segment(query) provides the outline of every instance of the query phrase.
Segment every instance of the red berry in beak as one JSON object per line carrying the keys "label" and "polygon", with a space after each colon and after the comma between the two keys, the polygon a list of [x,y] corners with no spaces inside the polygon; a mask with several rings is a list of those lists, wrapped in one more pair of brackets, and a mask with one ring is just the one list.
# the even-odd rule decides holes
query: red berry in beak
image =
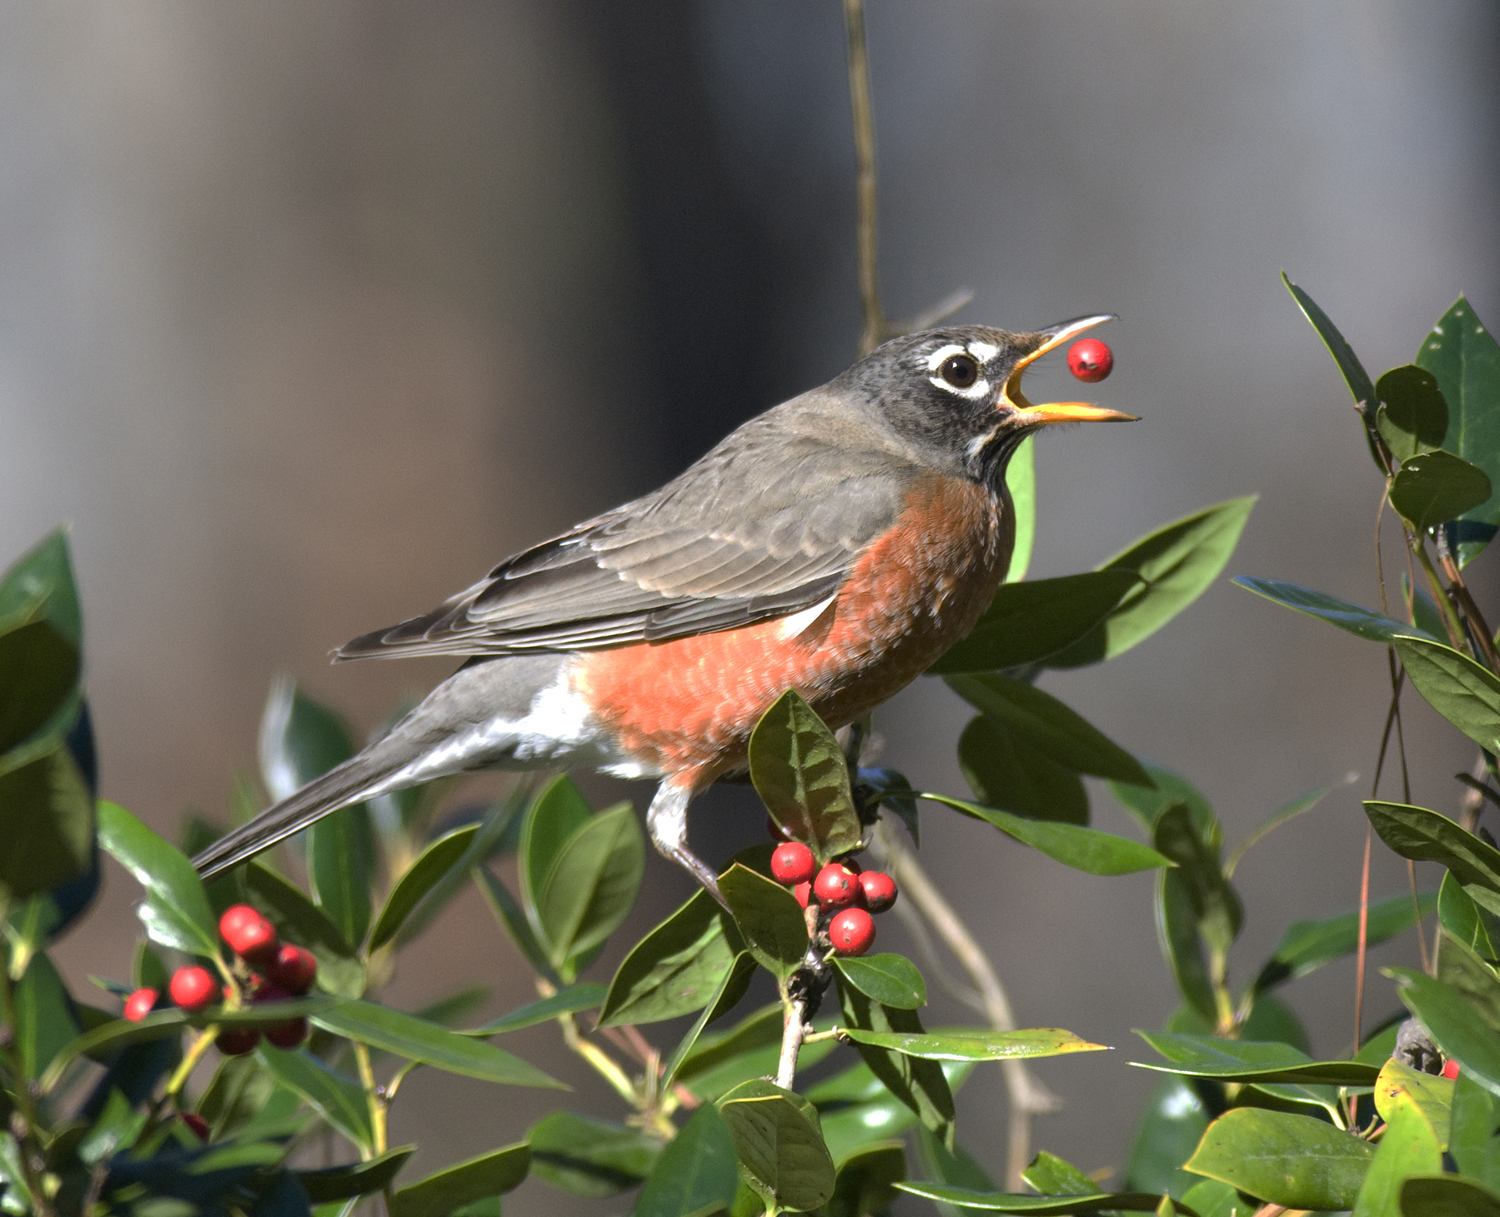
{"label": "red berry in beak", "polygon": [[1113,355],[1109,347],[1099,339],[1085,338],[1073,344],[1067,355],[1067,362],[1071,372],[1078,379],[1087,383],[1096,383],[1110,376],[1113,365]]}

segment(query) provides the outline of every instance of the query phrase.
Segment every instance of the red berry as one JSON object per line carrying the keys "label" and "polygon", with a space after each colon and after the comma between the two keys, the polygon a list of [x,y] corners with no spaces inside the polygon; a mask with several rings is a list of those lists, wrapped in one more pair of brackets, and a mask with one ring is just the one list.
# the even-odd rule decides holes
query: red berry
{"label": "red berry", "polygon": [[774,818],[767,816],[765,824],[767,832],[772,841],[785,842],[792,839],[787,832]]}
{"label": "red berry", "polygon": [[122,1014],[123,1018],[129,1021],[138,1022],[144,1019],[153,1009],[159,996],[158,991],[150,988],[140,988],[131,993],[125,1002]]}
{"label": "red berry", "polygon": [[255,986],[251,995],[251,1003],[258,1004],[272,1002],[281,1002],[291,1000],[292,995],[283,989],[273,984],[262,981]]}
{"label": "red berry", "polygon": [[807,908],[811,898],[812,883],[804,881],[795,885],[792,890],[794,896],[802,908]]}
{"label": "red berry", "polygon": [[254,1049],[260,1038],[260,1031],[254,1028],[236,1028],[222,1031],[215,1040],[215,1045],[225,1056],[236,1056],[246,1054]]}
{"label": "red berry", "polygon": [[895,902],[899,892],[891,876],[881,871],[862,871],[857,878],[863,892],[865,907],[872,913],[878,913],[888,910]]}
{"label": "red berry", "polygon": [[315,981],[317,966],[314,956],[303,948],[288,944],[282,946],[269,969],[268,978],[272,983],[294,995],[305,994]]}
{"label": "red berry", "polygon": [[220,996],[220,987],[214,976],[201,966],[191,966],[176,970],[169,983],[169,993],[173,1002],[181,1008],[191,1013],[196,1013],[217,1002]]}
{"label": "red berry", "polygon": [[273,1025],[264,1029],[265,1038],[276,1047],[287,1049],[294,1048],[301,1044],[308,1034],[308,1024],[306,1018],[298,1018],[282,1023]]}
{"label": "red berry", "polygon": [[210,1129],[206,1120],[196,1112],[186,1112],[179,1115],[179,1119],[203,1142],[208,1142],[210,1135]]}
{"label": "red berry", "polygon": [[794,885],[812,880],[818,869],[814,855],[808,846],[800,842],[788,842],[776,848],[771,857],[771,873],[781,884]]}
{"label": "red berry", "polygon": [[873,919],[866,910],[855,908],[847,908],[835,915],[829,924],[828,935],[834,949],[839,955],[860,955],[867,951],[874,942],[876,932]]}
{"label": "red berry", "polygon": [[820,905],[826,908],[839,908],[855,903],[860,893],[857,876],[840,863],[832,862],[821,868],[814,880],[812,890]]}
{"label": "red berry", "polygon": [[1093,338],[1085,338],[1073,344],[1067,355],[1068,366],[1075,377],[1087,383],[1096,383],[1108,377],[1112,371],[1113,361],[1112,351],[1105,343]]}
{"label": "red berry", "polygon": [[1455,1059],[1450,1058],[1443,1063],[1442,1076],[1448,1079],[1456,1079],[1460,1069],[1459,1062]]}
{"label": "red berry", "polygon": [[253,907],[246,905],[235,905],[226,910],[219,922],[220,934],[233,951],[252,965],[263,968],[268,967],[275,961],[279,945],[275,928]]}

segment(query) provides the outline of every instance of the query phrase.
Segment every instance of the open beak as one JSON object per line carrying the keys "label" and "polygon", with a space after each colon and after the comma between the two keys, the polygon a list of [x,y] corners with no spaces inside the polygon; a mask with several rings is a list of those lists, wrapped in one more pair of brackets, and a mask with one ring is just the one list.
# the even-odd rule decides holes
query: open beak
{"label": "open beak", "polygon": [[1116,319],[1111,313],[1074,319],[1040,331],[1045,339],[1035,350],[1019,360],[1007,380],[998,404],[1013,410],[1017,421],[1024,426],[1041,426],[1075,422],[1108,421],[1136,421],[1138,417],[1083,402],[1057,402],[1034,404],[1028,401],[1021,389],[1021,378],[1026,368],[1044,355],[1099,324]]}

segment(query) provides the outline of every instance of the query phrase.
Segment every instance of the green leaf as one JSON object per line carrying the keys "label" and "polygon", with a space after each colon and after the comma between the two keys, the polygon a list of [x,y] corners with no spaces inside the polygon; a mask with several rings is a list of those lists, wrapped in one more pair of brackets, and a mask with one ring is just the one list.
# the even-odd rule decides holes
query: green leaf
{"label": "green leaf", "polygon": [[783,981],[801,966],[809,946],[809,939],[803,910],[788,889],[736,862],[719,880],[720,890],[731,911],[747,947],[759,963]]}
{"label": "green leaf", "polygon": [[256,1050],[258,1058],[277,1080],[300,1095],[332,1125],[368,1154],[373,1152],[374,1136],[369,1105],[363,1090],[355,1081],[340,1074],[304,1049],[282,1050],[263,1043]]}
{"label": "green leaf", "polygon": [[1034,544],[1036,509],[1036,486],[1034,452],[1034,436],[1028,435],[1018,445],[1006,467],[1005,486],[1011,500],[1012,517],[1015,524],[1014,543],[1005,582],[1018,582],[1025,579]]}
{"label": "green leaf", "polygon": [[315,1024],[333,1033],[446,1071],[497,1083],[566,1089],[565,1085],[553,1079],[520,1058],[483,1041],[471,1038],[410,1015],[365,1001],[349,1001],[313,1017]]}
{"label": "green leaf", "polygon": [[538,905],[541,889],[550,870],[568,839],[593,818],[593,810],[571,779],[564,773],[548,784],[527,809],[521,825],[517,858],[521,905],[540,943],[546,944],[546,933],[539,918]]}
{"label": "green leaf", "polygon": [[1461,1172],[1477,1180],[1493,1190],[1500,1190],[1500,1139],[1495,1134],[1500,1125],[1500,1101],[1461,1070],[1455,1082],[1450,1110],[1449,1135],[1449,1151]]}
{"label": "green leaf", "polygon": [[390,1150],[371,1159],[355,1163],[314,1170],[296,1171],[296,1177],[311,1202],[316,1205],[370,1194],[384,1189],[417,1149],[409,1145]]}
{"label": "green leaf", "polygon": [[127,869],[146,890],[147,899],[137,912],[151,938],[160,944],[195,955],[213,958],[218,952],[217,929],[201,880],[187,858],[119,805],[102,799],[98,804],[99,841],[103,848]]}
{"label": "green leaf", "polygon": [[686,1054],[678,1074],[680,1080],[688,1081],[715,1070],[726,1062],[773,1046],[779,1049],[783,1025],[782,1008],[779,1002],[773,1002],[745,1016],[733,1026],[710,1036]]}
{"label": "green leaf", "polygon": [[1056,578],[1003,584],[973,630],[928,669],[928,674],[951,675],[988,672],[1037,664],[1087,636],[1119,605],[1123,597],[1141,585],[1141,579],[1133,570],[1107,569]]}
{"label": "green leaf", "polygon": [[39,953],[32,956],[26,971],[12,991],[12,1008],[14,1040],[26,1079],[37,1079],[54,1059],[82,1030],[74,1011],[72,1000],[59,973],[45,953]]}
{"label": "green leaf", "polygon": [[1393,1056],[1384,1063],[1374,1086],[1373,1099],[1377,1111],[1382,1119],[1391,1122],[1399,1115],[1403,1107],[1413,1105],[1421,1111],[1430,1126],[1438,1151],[1446,1150],[1451,1108],[1455,1085],[1452,1080],[1415,1069]]}
{"label": "green leaf", "polygon": [[528,1132],[533,1173],[550,1184],[581,1196],[601,1198],[638,1186],[649,1173],[662,1149],[661,1142],[640,1130],[560,1110],[545,1117]]}
{"label": "green leaf", "polygon": [[838,1163],[834,1193],[825,1210],[830,1217],[863,1217],[867,1214],[888,1213],[897,1197],[895,1185],[906,1178],[905,1152],[900,1141],[889,1141],[869,1146]]}
{"label": "green leaf", "polygon": [[0,770],[0,854],[0,893],[17,902],[49,890],[90,870],[94,861],[95,804],[82,774],[64,745],[8,771]]}
{"label": "green leaf", "polygon": [[1282,281],[1331,354],[1352,395],[1365,425],[1367,442],[1373,460],[1382,473],[1386,472],[1385,465],[1376,448],[1375,412],[1377,402],[1375,389],[1368,375],[1350,346],[1335,325],[1309,295],[1282,272]]}
{"label": "green leaf", "polygon": [[693,1057],[699,1040],[707,1026],[733,1009],[747,992],[756,972],[756,964],[749,952],[741,952],[735,958],[723,977],[712,998],[680,1041],[663,1067],[660,1088],[664,1092],[677,1082],[689,1059]]}
{"label": "green leaf", "polygon": [[509,1192],[525,1179],[530,1163],[530,1147],[522,1143],[502,1148],[447,1168],[396,1192],[389,1203],[390,1217],[445,1217],[464,1204]]}
{"label": "green leaf", "polygon": [[1496,1033],[1500,1033],[1500,981],[1494,967],[1483,960],[1461,941],[1445,933],[1438,948],[1437,978],[1461,993],[1469,1002],[1472,1009],[1482,1017]]}
{"label": "green leaf", "polygon": [[1045,1151],[1038,1153],[1021,1175],[1023,1181],[1034,1190],[1043,1194],[1068,1194],[1086,1195],[1098,1192],[1095,1182],[1089,1175],[1070,1163]]}
{"label": "green leaf", "polygon": [[632,1211],[632,1217],[705,1217],[729,1206],[733,1199],[738,1182],[735,1143],[716,1105],[704,1104],[696,1111],[659,1156]]}
{"label": "green leaf", "polygon": [[947,1031],[933,1033],[880,1031],[856,1027],[839,1027],[840,1037],[858,1044],[885,1049],[905,1056],[929,1060],[980,1061],[1045,1057],[1090,1051],[1107,1050],[1107,1046],[1090,1043],[1065,1030],[1052,1028],[1004,1032],[979,1030]]}
{"label": "green leaf", "polygon": [[1250,1108],[1235,1108],[1211,1123],[1186,1169],[1225,1182],[1268,1203],[1309,1210],[1351,1209],[1375,1152],[1372,1145],[1314,1117]]}
{"label": "green leaf", "polygon": [[16,617],[31,621],[38,613],[78,650],[82,649],[82,626],[78,595],[72,567],[67,536],[67,527],[55,530],[8,569],[0,581],[0,619]]}
{"label": "green leaf", "polygon": [[327,914],[293,884],[255,859],[240,871],[248,893],[276,925],[284,937],[313,951],[319,962],[318,986],[345,996],[358,997],[363,992],[364,966],[351,955],[351,948]]}
{"label": "green leaf", "polygon": [[[1382,1217],[1399,1211],[1399,1196],[1403,1181],[1411,1175],[1442,1173],[1443,1167],[1439,1139],[1426,1112],[1404,1091],[1387,1094],[1384,1115],[1386,1127],[1354,1205],[1354,1217]],[[1377,1087],[1377,1101],[1382,1093]]]}
{"label": "green leaf", "polygon": [[833,962],[843,979],[870,998],[886,1006],[916,1010],[926,1004],[926,986],[921,973],[911,961],[899,954],[884,953],[861,957],[834,956]]}
{"label": "green leaf", "polygon": [[1400,982],[1399,996],[1408,1009],[1418,1018],[1447,1057],[1456,1057],[1461,1065],[1461,1071],[1493,1094],[1500,1095],[1500,1040],[1481,1016],[1455,988],[1412,969],[1392,968],[1385,971]]}
{"label": "green leaf", "polygon": [[1472,1180],[1449,1175],[1410,1176],[1402,1182],[1399,1193],[1400,1212],[1403,1217],[1500,1217],[1500,1194]]}
{"label": "green leaf", "polygon": [[1072,868],[1096,875],[1117,875],[1170,865],[1169,860],[1151,848],[1123,837],[1075,825],[1031,820],[934,793],[922,793],[921,798],[941,803],[972,817],[989,823],[1013,838]]}
{"label": "green leaf", "polygon": [[1412,637],[1395,639],[1394,644],[1414,686],[1436,711],[1491,753],[1500,749],[1500,679],[1466,656],[1439,642]]}
{"label": "green leaf", "polygon": [[476,865],[471,871],[476,883],[498,921],[503,925],[534,970],[556,986],[564,983],[551,965],[546,952],[537,937],[530,920],[500,879],[483,865]]}
{"label": "green leaf", "polygon": [[1224,876],[1216,850],[1201,839],[1186,806],[1179,804],[1166,811],[1157,819],[1153,843],[1157,851],[1177,865],[1177,876],[1192,908],[1198,932],[1210,954],[1223,958],[1240,931],[1243,915],[1242,905],[1233,887]]}
{"label": "green leaf", "polygon": [[1027,744],[1074,771],[1150,787],[1150,778],[1135,758],[1103,735],[1063,703],[1030,684],[994,674],[945,678],[952,689],[986,715],[998,720]]}
{"label": "green leaf", "polygon": [[966,726],[958,744],[959,767],[976,797],[986,805],[1034,819],[1086,825],[1089,818],[1089,798],[1079,774],[1032,747],[997,719],[979,714]]}
{"label": "green leaf", "polygon": [[1288,1044],[1224,1039],[1209,1036],[1137,1031],[1138,1035],[1169,1060],[1167,1064],[1131,1062],[1137,1066],[1163,1072],[1225,1081],[1356,1086],[1371,1086],[1379,1073],[1379,1067],[1353,1060],[1314,1060]]}
{"label": "green leaf", "polygon": [[1092,1195],[1071,1195],[1051,1196],[975,1191],[957,1186],[919,1182],[904,1182],[896,1185],[899,1190],[935,1201],[969,1209],[1033,1215],[1037,1217],[1060,1217],[1067,1214],[1080,1214],[1106,1210],[1157,1212],[1161,1199],[1160,1195],[1147,1193],[1107,1193],[1095,1191]]}
{"label": "green leaf", "polygon": [[1188,1006],[1211,1025],[1216,1017],[1216,1003],[1189,882],[1173,868],[1160,870],[1155,884],[1154,903],[1159,943],[1179,992]]}
{"label": "green leaf", "polygon": [[1209,1116],[1202,1099],[1191,1085],[1181,1077],[1165,1077],[1153,1088],[1140,1117],[1124,1171],[1124,1186],[1129,1190],[1184,1197],[1198,1178],[1182,1170],[1182,1165],[1193,1153],[1209,1123]]}
{"label": "green leaf", "polygon": [[775,821],[795,839],[810,844],[820,865],[859,846],[863,835],[850,790],[847,762],[833,734],[799,694],[789,689],[760,719],[748,742],[751,781]]}
{"label": "green leaf", "polygon": [[1126,594],[1116,609],[1083,640],[1046,659],[1044,667],[1072,668],[1113,658],[1144,640],[1196,600],[1218,577],[1238,541],[1255,501],[1255,495],[1223,502],[1173,522],[1141,539],[1099,568],[1134,571],[1144,582]]}
{"label": "green leaf", "polygon": [[1410,624],[1330,595],[1290,583],[1240,575],[1230,582],[1274,602],[1325,621],[1361,639],[1389,643],[1397,636],[1426,635],[1423,631]]}
{"label": "green leaf", "polygon": [[1249,850],[1276,829],[1310,810],[1329,794],[1352,783],[1357,775],[1350,773],[1343,782],[1313,790],[1295,799],[1271,815],[1247,835],[1232,852],[1223,869],[1226,880],[1231,879],[1240,862]]}
{"label": "green leaf", "polygon": [[1500,959],[1500,926],[1494,914],[1480,907],[1465,893],[1457,876],[1450,872],[1445,874],[1438,893],[1437,906],[1440,923],[1448,934],[1462,942],[1484,959],[1492,961]]}
{"label": "green leaf", "polygon": [[1200,838],[1211,847],[1218,848],[1222,843],[1222,829],[1212,807],[1204,795],[1183,776],[1154,763],[1146,762],[1142,765],[1154,784],[1154,789],[1113,782],[1109,783],[1111,792],[1124,808],[1135,816],[1148,832],[1153,832],[1160,815],[1168,809],[1180,803],[1186,806]]}
{"label": "green leaf", "polygon": [[373,837],[367,807],[359,804],[341,808],[321,818],[307,830],[309,876],[315,900],[338,928],[350,951],[356,950],[363,941],[369,926],[371,911],[369,887],[375,860]]}
{"label": "green leaf", "polygon": [[1438,813],[1420,807],[1370,800],[1363,803],[1368,818],[1384,843],[1399,855],[1417,861],[1436,861],[1446,866],[1470,897],[1492,912],[1500,912],[1500,851]]}
{"label": "green leaf", "polygon": [[688,1014],[708,1004],[743,944],[727,915],[705,890],[699,890],[680,908],[648,934],[628,954],[613,978],[598,1021],[600,1026],[652,1023]]}
{"label": "green leaf", "polygon": [[41,730],[54,717],[77,683],[80,667],[79,652],[50,622],[39,620],[0,633],[0,752],[9,751]]}
{"label": "green leaf", "polygon": [[1376,416],[1377,429],[1396,459],[1403,462],[1420,453],[1441,448],[1448,429],[1448,407],[1436,379],[1430,372],[1416,365],[1404,365],[1387,371],[1376,382],[1376,397],[1381,403]]}
{"label": "green leaf", "polygon": [[[1500,348],[1475,315],[1467,300],[1461,295],[1423,342],[1415,363],[1433,374],[1448,406],[1449,420],[1443,447],[1483,469],[1493,481],[1500,478]],[[1464,515],[1457,523],[1454,550],[1461,566],[1466,565],[1493,537],[1500,522],[1500,502],[1494,500]]]}
{"label": "green leaf", "polygon": [[[1262,968],[1253,985],[1257,991],[1263,991],[1288,980],[1300,978],[1334,960],[1357,950],[1359,933],[1359,912],[1355,911],[1324,920],[1297,922],[1288,927],[1272,956]],[[1367,944],[1372,946],[1397,936],[1416,923],[1416,914],[1410,894],[1403,894],[1369,906],[1367,913]],[[1429,892],[1419,897],[1420,912],[1425,917],[1437,904],[1436,896]]]}
{"label": "green leaf", "polygon": [[831,1198],[835,1184],[835,1167],[822,1138],[815,1109],[802,1097],[759,1078],[742,1084],[719,1101],[718,1107],[733,1141],[747,1183],[761,1195],[773,1198],[780,1207],[797,1211],[815,1209]]}
{"label": "green leaf", "polygon": [[1485,471],[1443,449],[1417,454],[1404,462],[1392,481],[1388,492],[1391,505],[1414,529],[1421,531],[1454,520],[1487,502],[1491,498],[1492,484]]}
{"label": "green leaf", "polygon": [[479,824],[472,824],[446,834],[431,842],[399,879],[387,898],[370,935],[369,950],[376,950],[394,937],[407,917],[422,899],[463,857],[479,828]]}
{"label": "green leaf", "polygon": [[606,997],[607,987],[600,984],[578,984],[564,989],[550,996],[525,1005],[465,1034],[482,1037],[521,1029],[562,1016],[598,1007]]}
{"label": "green leaf", "polygon": [[[1258,1207],[1255,1203],[1244,1200],[1234,1188],[1217,1180],[1200,1179],[1179,1198],[1184,1208],[1190,1208],[1201,1217],[1252,1217]],[[1184,1174],[1185,1179],[1193,1179],[1197,1177]]]}
{"label": "green leaf", "polygon": [[[955,1111],[952,1093],[940,1062],[897,1052],[874,1044],[855,1042],[864,1063],[894,1097],[906,1106],[949,1149],[953,1149]],[[923,1034],[924,1030],[917,1012],[874,1002],[850,984],[838,985],[845,1033],[853,1029],[880,1033]]]}
{"label": "green leaf", "polygon": [[571,834],[558,851],[542,883],[535,890],[537,916],[553,967],[562,969],[567,961],[601,944],[626,916],[636,897],[644,870],[644,841],[632,807],[624,804],[593,816]]}

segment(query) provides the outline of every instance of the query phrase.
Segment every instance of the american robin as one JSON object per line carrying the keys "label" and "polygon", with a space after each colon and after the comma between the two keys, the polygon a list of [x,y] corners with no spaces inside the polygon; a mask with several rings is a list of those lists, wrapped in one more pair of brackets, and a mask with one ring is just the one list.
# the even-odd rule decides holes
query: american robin
{"label": "american robin", "polygon": [[205,877],[220,873],[342,806],[447,775],[483,769],[592,767],[617,776],[660,779],[646,819],[654,845],[717,894],[714,872],[687,847],[686,809],[692,797],[716,779],[746,768],[748,738],[762,713],[788,688],[796,688],[832,728],[848,724],[906,685],[975,625],[1007,571],[1015,530],[1003,474],[1021,438],[1044,425],[1133,417],[1077,401],[1032,405],[1021,392],[1021,373],[1038,358],[1110,316],[1089,316],[1029,333],[959,325],[890,340],[831,381],[749,420],[668,485],[503,561],[486,578],[424,615],[355,639],[335,651],[335,660],[441,654],[468,660],[380,740],[204,850],[193,862]]}

